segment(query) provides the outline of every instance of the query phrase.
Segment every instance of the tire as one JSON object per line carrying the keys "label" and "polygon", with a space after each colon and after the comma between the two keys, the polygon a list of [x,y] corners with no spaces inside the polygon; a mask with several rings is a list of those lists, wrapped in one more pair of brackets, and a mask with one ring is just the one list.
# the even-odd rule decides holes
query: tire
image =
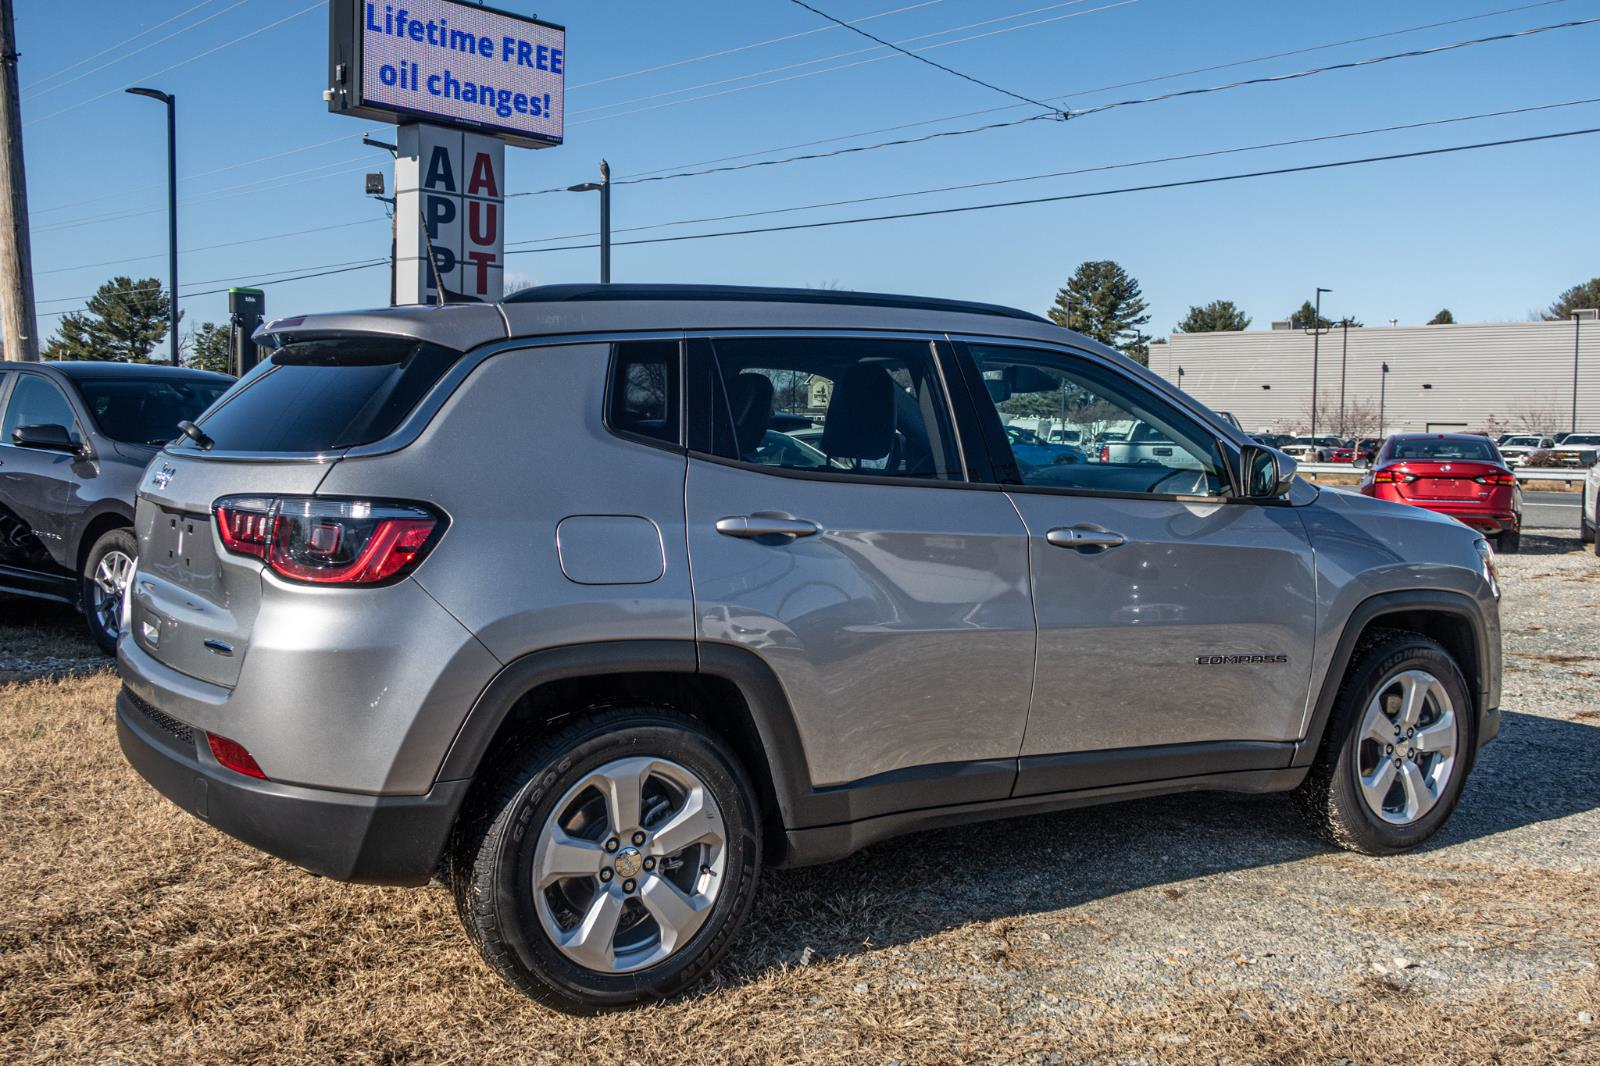
{"label": "tire", "polygon": [[1580,544],[1592,544],[1596,543],[1596,528],[1588,515],[1580,514]]}
{"label": "tire", "polygon": [[1495,547],[1497,552],[1501,554],[1515,554],[1520,552],[1520,531],[1504,531],[1497,536]]}
{"label": "tire", "polygon": [[114,654],[120,627],[122,597],[137,561],[137,541],[131,529],[124,527],[108,531],[97,539],[86,557],[80,580],[80,605],[86,620],[89,635],[105,653]]}
{"label": "tire", "polygon": [[[1351,660],[1312,770],[1293,796],[1311,832],[1337,847],[1370,855],[1396,854],[1420,846],[1442,826],[1456,806],[1476,751],[1476,713],[1465,681],[1455,661],[1439,643],[1418,634],[1383,629],[1363,638]],[[1429,678],[1433,684],[1417,684],[1423,693],[1414,729],[1423,732],[1439,727],[1448,711],[1452,728],[1430,733],[1432,750],[1413,760],[1399,758],[1416,738],[1391,735],[1391,728],[1404,709],[1407,679]],[[1378,771],[1387,771],[1392,757],[1399,767],[1385,788]],[[1362,784],[1363,767],[1375,785],[1370,803]],[[1413,817],[1409,809],[1413,796],[1431,798],[1431,805],[1419,803]],[[1375,741],[1365,726],[1376,725],[1383,737]],[[1373,722],[1374,704],[1384,723]],[[1443,748],[1445,740],[1453,743],[1447,755]],[[1374,804],[1387,812],[1380,817]]]}
{"label": "tire", "polygon": [[[529,745],[502,763],[483,780],[452,838],[448,874],[459,917],[484,959],[513,987],[546,1006],[569,1013],[586,1014],[673,995],[703,978],[733,943],[751,908],[760,871],[761,825],[754,792],[737,758],[724,742],[690,717],[650,706],[601,710]],[[705,839],[674,852],[659,850],[656,834],[681,816],[709,829]],[[592,786],[598,773],[622,788],[629,780],[640,782],[637,818],[624,806],[619,820],[611,793]],[[535,890],[536,864],[584,872],[554,875],[544,888]],[[618,820],[636,825],[646,841],[639,845],[627,824],[615,835]],[[669,939],[666,922],[657,913],[683,918]],[[690,783],[698,784],[703,824],[695,811]],[[585,924],[604,931],[609,920],[609,936],[584,935]],[[687,912],[681,906],[688,898],[705,905]],[[566,834],[566,847],[554,845],[557,829]],[[634,761],[654,760],[646,771]]]}

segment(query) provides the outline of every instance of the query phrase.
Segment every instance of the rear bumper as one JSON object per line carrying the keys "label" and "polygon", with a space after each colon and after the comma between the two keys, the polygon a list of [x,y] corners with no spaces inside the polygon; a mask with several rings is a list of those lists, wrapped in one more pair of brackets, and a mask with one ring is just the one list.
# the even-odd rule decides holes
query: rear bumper
{"label": "rear bumper", "polygon": [[1384,497],[1452,518],[1478,531],[1492,534],[1502,532],[1519,532],[1521,524],[1520,517],[1515,511],[1504,506],[1485,506],[1483,502],[1475,501],[1454,502],[1446,500],[1427,500],[1392,496]]}
{"label": "rear bumper", "polygon": [[215,763],[201,733],[134,696],[125,687],[117,698],[118,739],[126,758],[142,777],[177,806],[239,840],[319,875],[343,881],[377,884],[420,885],[432,878],[470,781],[439,781],[427,794],[412,796],[377,796],[287,785],[242,776]]}

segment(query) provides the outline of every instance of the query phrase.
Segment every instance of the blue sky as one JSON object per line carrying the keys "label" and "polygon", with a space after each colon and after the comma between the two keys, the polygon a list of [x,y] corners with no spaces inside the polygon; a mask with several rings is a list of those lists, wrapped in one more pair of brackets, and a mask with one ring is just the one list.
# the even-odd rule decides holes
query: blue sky
{"label": "blue sky", "polygon": [[[616,249],[615,280],[827,285],[989,300],[1041,311],[1080,260],[1116,258],[1143,283],[1156,335],[1168,332],[1190,304],[1233,298],[1263,327],[1326,286],[1325,311],[1373,323],[1423,321],[1447,305],[1460,321],[1521,320],[1570,285],[1600,274],[1593,213],[1600,135],[1538,144],[1211,186],[821,230]],[[162,108],[119,90],[145,83],[178,94],[181,248],[276,238],[182,255],[184,293],[388,255],[389,223],[362,191],[362,172],[390,169],[385,155],[359,144],[364,132],[390,139],[392,127],[326,113],[326,5],[305,0],[19,0],[17,18],[35,272],[43,335],[113,273],[166,277]],[[830,141],[822,150],[1021,117],[1030,107],[883,49],[784,0],[714,0],[683,4],[505,0],[499,5],[568,26],[568,143],[552,150],[508,152],[512,192],[589,181],[603,156],[619,179],[647,172],[797,144],[927,121],[894,134]],[[1023,176],[1600,97],[1600,24],[1347,71],[818,161],[617,188],[614,226],[622,228]],[[1600,16],[1600,0],[1292,4],[1265,0],[815,0],[844,20],[887,13],[861,27],[912,48],[958,40],[928,57],[1035,100],[1071,94],[1076,108]],[[1600,103],[1501,118],[971,190],[650,232],[647,236],[906,211],[1105,189],[1600,126]],[[273,316],[386,303],[388,272],[381,268],[266,286]],[[507,244],[593,230],[595,197],[562,193],[510,201]],[[595,280],[594,251],[510,255],[506,273],[528,283]],[[1297,49],[1314,51],[1112,90],[1101,88]],[[1337,48],[1320,45],[1516,7],[1523,9]],[[186,325],[225,317],[222,295],[185,299]]]}

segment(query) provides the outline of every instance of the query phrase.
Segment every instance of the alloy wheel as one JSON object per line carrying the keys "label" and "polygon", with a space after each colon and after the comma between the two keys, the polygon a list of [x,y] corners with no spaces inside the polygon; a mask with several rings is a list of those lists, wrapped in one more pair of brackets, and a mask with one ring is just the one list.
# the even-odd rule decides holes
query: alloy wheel
{"label": "alloy wheel", "polygon": [[1447,690],[1436,676],[1422,669],[1403,670],[1383,683],[1366,708],[1358,735],[1357,768],[1359,788],[1370,811],[1382,821],[1397,826],[1411,825],[1436,807],[1450,782],[1456,764],[1459,733],[1456,711]]}
{"label": "alloy wheel", "polygon": [[113,549],[102,556],[97,566],[92,580],[90,609],[96,624],[112,640],[119,636],[121,608],[124,595],[135,566],[134,559],[124,552]]}
{"label": "alloy wheel", "polygon": [[708,918],[723,885],[727,853],[723,814],[709,788],[691,771],[672,761],[650,757],[631,757],[610,761],[590,772],[561,797],[541,831],[533,854],[532,873],[535,907],[545,933],[562,954],[588,970],[613,974],[637,971],[662,962],[689,942]]}

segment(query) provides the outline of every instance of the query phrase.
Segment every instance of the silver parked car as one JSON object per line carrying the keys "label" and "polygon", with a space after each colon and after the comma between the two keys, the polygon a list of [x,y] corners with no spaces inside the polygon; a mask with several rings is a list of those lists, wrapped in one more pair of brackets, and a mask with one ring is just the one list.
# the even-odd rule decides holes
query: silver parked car
{"label": "silver parked car", "polygon": [[[153,461],[139,489],[139,565],[124,610],[118,728],[127,759],[174,803],[243,840],[327,877],[397,885],[446,878],[467,931],[490,965],[530,997],[565,1010],[594,1010],[674,993],[704,975],[739,934],[763,865],[823,863],[904,831],[1186,790],[1290,791],[1316,834],[1369,855],[1399,852],[1429,839],[1455,808],[1478,751],[1499,729],[1500,637],[1493,557],[1483,538],[1450,519],[1297,480],[1293,464],[1119,354],[1026,313],[986,305],[831,291],[613,285],[534,288],[496,304],[290,318],[264,328],[270,356]],[[1039,408],[1086,426],[1147,425],[1169,444],[1136,462],[1019,463],[1005,422]]]}

